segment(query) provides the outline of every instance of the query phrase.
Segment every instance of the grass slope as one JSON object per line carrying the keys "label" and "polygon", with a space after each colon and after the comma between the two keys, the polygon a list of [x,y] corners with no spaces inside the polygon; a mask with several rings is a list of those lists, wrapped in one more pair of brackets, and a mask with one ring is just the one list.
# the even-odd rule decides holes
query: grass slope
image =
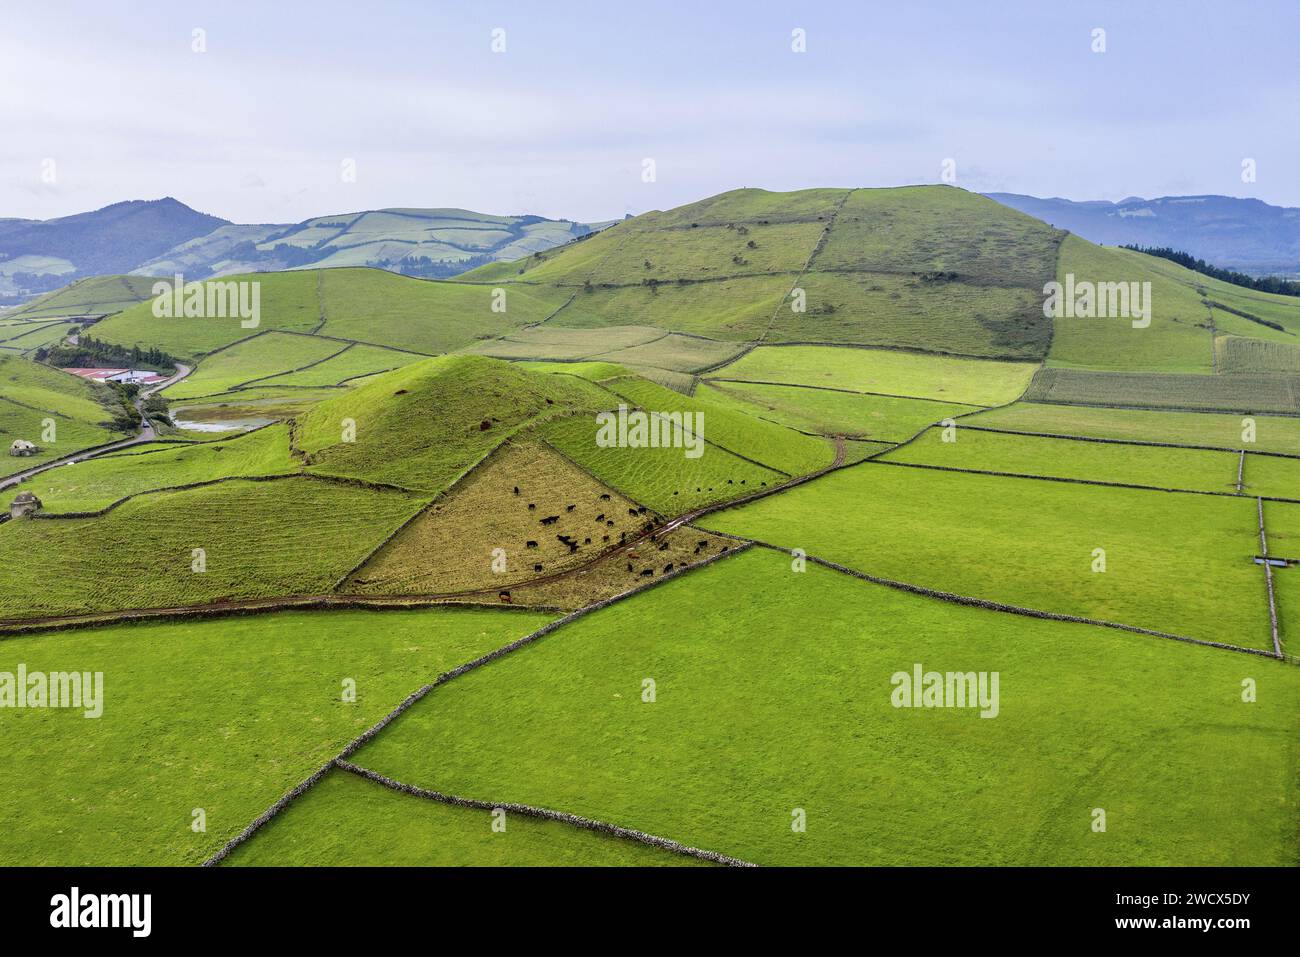
{"label": "grass slope", "polygon": [[[932,471],[869,463],[832,474],[785,493],[701,519],[703,526],[806,552],[878,576],[974,597],[1255,648],[1268,647],[1268,620],[1257,569],[1249,560],[1257,548],[1255,502],[1248,498],[1197,496]],[[1105,549],[1106,572],[1092,571],[1096,548]]]}
{"label": "grass slope", "polygon": [[333,770],[232,854],[224,866],[352,866],[443,867],[470,866],[512,867],[531,866],[692,866],[706,862],[627,840],[619,839],[558,822],[509,814],[504,832],[493,830],[493,816],[487,811],[450,805],[398,792],[349,772]]}
{"label": "grass slope", "polygon": [[[316,405],[301,418],[297,446],[308,453],[311,470],[325,474],[349,476],[429,491],[440,491],[462,472],[525,423],[541,415],[557,415],[608,407],[614,398],[595,385],[575,376],[545,375],[524,370],[498,360],[475,356],[453,355],[423,361],[377,377],[340,396]],[[349,421],[355,425],[354,441],[345,440]]]}
{"label": "grass slope", "polygon": [[138,447],[47,471],[28,480],[23,487],[41,498],[44,510],[51,513],[99,510],[120,499],[146,491],[223,478],[290,474],[298,469],[299,464],[289,451],[287,426],[274,425],[240,437],[192,445],[156,444]]}
{"label": "grass slope", "polygon": [[999,362],[880,350],[810,346],[759,347],[712,374],[715,378],[818,386],[860,392],[934,399],[976,405],[997,405],[1016,399],[1028,385],[1037,365],[1029,363]]}
{"label": "grass slope", "polygon": [[598,426],[594,416],[576,416],[550,422],[538,429],[538,434],[609,486],[665,515],[671,516],[782,483],[788,478],[785,474],[745,460],[717,446],[705,444],[703,453],[697,458],[686,458],[684,447],[600,447],[597,443]]}
{"label": "grass slope", "polygon": [[[97,518],[17,520],[0,525],[0,566],[7,569],[5,589],[0,594],[0,618],[21,618],[128,608],[185,605],[234,599],[324,593],[421,506],[418,497],[399,492],[370,490],[308,477],[293,477],[271,481],[235,480],[191,490],[142,495]],[[196,572],[193,565],[193,548],[205,549],[206,571]]]}
{"label": "grass slope", "polygon": [[[118,626],[11,638],[0,643],[0,670],[12,672],[23,662],[30,672],[80,670],[104,673],[103,717],[93,720],[66,709],[8,709],[0,734],[9,774],[0,795],[0,825],[8,836],[0,845],[2,865],[195,865],[205,860],[253,819],[411,693],[438,674],[502,646],[542,625],[546,619],[534,613],[450,610],[290,612],[215,620]],[[342,702],[342,681],[355,680],[356,703]],[[193,809],[206,812],[206,832],[191,831]]]}
{"label": "grass slope", "polygon": [[831,435],[859,436],[874,440],[898,442],[904,441],[926,426],[950,417],[977,411],[979,407],[913,399],[850,393],[818,389],[728,381],[702,384],[696,395],[724,397],[744,404],[764,417],[796,429]]}
{"label": "grass slope", "polygon": [[630,406],[660,414],[688,413],[694,416],[693,421],[703,422],[702,435],[710,443],[776,470],[792,475],[804,474],[830,465],[834,458],[834,448],[830,443],[747,413],[724,396],[705,394],[688,397],[644,379],[628,377],[607,384],[611,391],[627,399]]}
{"label": "grass slope", "polygon": [[[125,435],[110,428],[115,411],[112,407],[112,395],[107,387],[19,357],[0,354],[0,475],[12,474],[85,448],[123,439]],[[11,444],[18,439],[34,442],[41,451],[31,456],[13,457],[8,455]]]}
{"label": "grass slope", "polygon": [[[926,464],[952,468],[992,471],[1217,492],[1234,492],[1239,458],[1237,453],[1133,446],[981,432],[958,427],[951,441],[944,441],[944,429],[932,428],[906,447],[881,455],[883,461]],[[1260,459],[1287,462],[1292,460]]]}
{"label": "grass slope", "polygon": [[[554,806],[766,864],[1068,864],[1295,865],[1296,714],[1300,701],[1300,672],[1281,664],[1076,625],[1037,621],[947,604],[863,583],[815,566],[794,575],[787,557],[753,550],[576,621],[556,634],[437,689],[364,747],[353,760],[398,780],[471,797]],[[998,671],[1000,714],[988,721],[970,709],[895,709],[890,676],[917,663],[936,671]],[[1241,702],[1242,677],[1258,681],[1259,702]],[[1090,832],[1094,807],[1107,811],[1107,833]],[[792,832],[792,810],[807,813],[807,833]],[[642,702],[642,681],[656,681],[656,701]]]}
{"label": "grass slope", "polygon": [[268,331],[226,347],[204,358],[189,376],[165,390],[164,396],[170,401],[222,394],[252,380],[262,380],[321,361],[346,349],[347,343],[305,335],[295,335]]}
{"label": "grass slope", "polygon": [[[1012,430],[1234,448],[1250,447],[1257,450],[1300,454],[1300,419],[1292,418],[1203,413],[1100,408],[1020,402],[1006,408],[984,411],[966,420],[968,424]],[[1254,427],[1254,444],[1245,441],[1251,423]]]}

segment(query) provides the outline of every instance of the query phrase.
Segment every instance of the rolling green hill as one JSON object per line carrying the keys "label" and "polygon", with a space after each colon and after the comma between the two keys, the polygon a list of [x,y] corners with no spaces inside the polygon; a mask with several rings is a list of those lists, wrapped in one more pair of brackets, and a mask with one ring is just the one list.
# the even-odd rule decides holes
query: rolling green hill
{"label": "rolling green hill", "polygon": [[[25,359],[0,353],[0,478],[86,448],[112,442],[127,436],[115,426],[115,416],[123,412],[107,387]],[[7,453],[16,439],[34,443],[40,451],[30,456],[15,457]]]}
{"label": "rolling green hill", "polygon": [[[45,749],[70,749],[64,804],[22,785],[0,797],[24,861],[199,862],[284,795],[293,799],[229,859],[237,863],[673,863],[681,842],[762,864],[1295,865],[1300,612],[1300,303],[1224,285],[1140,253],[1097,247],[960,189],[897,189],[739,190],[636,218],[513,263],[492,262],[455,281],[417,279],[367,267],[305,268],[227,277],[261,284],[261,320],[158,318],[144,301],[96,323],[97,340],[166,349],[194,368],[164,393],[181,419],[281,420],[237,437],[153,441],[29,478],[44,514],[0,522],[0,672],[15,656],[108,669],[127,694],[177,712],[165,734],[135,701],[74,747],[63,721],[0,722],[0,749],[29,768]],[[112,414],[101,388],[14,356],[0,359],[0,430],[52,416],[69,437]],[[902,708],[890,685],[923,666],[951,677],[1000,675],[996,721],[962,706]],[[1051,283],[1151,283],[1150,318],[1046,316],[1043,304]],[[599,414],[622,407],[654,424],[657,445],[610,437]],[[0,350],[62,332],[39,318],[0,318]],[[510,805],[510,842],[487,831],[489,815],[413,788]],[[288,236],[305,255],[323,251],[345,225],[327,217]],[[205,837],[159,821],[167,801],[210,810]],[[392,211],[348,226],[378,236],[410,219]],[[510,233],[507,221],[468,226],[448,215],[444,233]],[[158,682],[158,669],[179,669],[188,702]],[[94,802],[73,787],[77,776],[123,800]],[[151,747],[150,780],[134,784],[141,739]],[[591,820],[520,816],[518,802]],[[391,725],[339,750],[402,704]],[[1090,809],[1109,814],[1110,833],[1090,832]],[[627,843],[627,827],[669,842]],[[363,708],[339,696],[355,677]]]}
{"label": "rolling green hill", "polygon": [[489,262],[509,261],[586,236],[600,227],[566,220],[552,220],[537,216],[498,216],[451,208],[394,208],[319,216],[293,225],[228,225],[181,244],[140,265],[134,272],[141,275],[169,275],[178,271],[199,278],[247,272],[312,267],[373,266],[424,278],[449,277]]}

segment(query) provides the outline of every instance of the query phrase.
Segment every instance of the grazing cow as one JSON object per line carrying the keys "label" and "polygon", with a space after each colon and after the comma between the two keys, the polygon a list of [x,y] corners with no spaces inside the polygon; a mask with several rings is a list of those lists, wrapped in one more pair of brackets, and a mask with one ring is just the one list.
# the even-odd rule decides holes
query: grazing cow
{"label": "grazing cow", "polygon": [[533,568],[534,572],[540,572],[544,569],[542,564],[534,564]]}
{"label": "grazing cow", "polygon": [[520,490],[518,486],[517,485],[513,487],[513,494],[517,496],[520,494]]}
{"label": "grazing cow", "polygon": [[664,574],[671,573],[674,569],[674,563],[668,563],[663,570]]}
{"label": "grazing cow", "polygon": [[708,540],[699,540],[697,544],[697,548],[705,548],[709,545]]}
{"label": "grazing cow", "polygon": [[727,482],[727,484],[734,484],[732,479],[728,479]]}
{"label": "grazing cow", "polygon": [[627,534],[624,531],[620,536],[620,544],[626,543]]}
{"label": "grazing cow", "polygon": [[578,544],[571,541],[567,543],[569,548],[570,554],[576,553],[579,548]]}
{"label": "grazing cow", "polygon": [[606,526],[611,528],[615,526],[615,522],[612,520],[607,520],[606,522]]}
{"label": "grazing cow", "polygon": [[724,544],[721,547],[720,552],[724,552],[728,551],[728,545]]}
{"label": "grazing cow", "polygon": [[591,544],[591,538],[589,537],[585,537],[584,540],[583,544],[587,545]]}
{"label": "grazing cow", "polygon": [[595,521],[599,523],[605,521],[605,514],[602,512],[596,516]]}
{"label": "grazing cow", "polygon": [[534,540],[528,540],[526,543],[526,547],[530,549],[535,549],[539,547],[538,542]]}
{"label": "grazing cow", "polygon": [[536,507],[535,503],[529,503],[528,508],[531,511],[535,511]]}
{"label": "grazing cow", "polygon": [[666,551],[669,547],[669,543],[666,542],[659,544],[658,549],[660,551]]}
{"label": "grazing cow", "polygon": [[641,577],[652,577],[654,573],[653,569],[645,569],[640,573]]}
{"label": "grazing cow", "polygon": [[612,497],[608,494],[600,494],[600,500],[605,501],[609,501]]}
{"label": "grazing cow", "polygon": [[509,590],[504,590],[499,593],[499,600],[506,603],[511,603],[511,596]]}
{"label": "grazing cow", "polygon": [[602,536],[602,541],[605,542],[609,542],[610,538],[611,537],[607,534]]}
{"label": "grazing cow", "polygon": [[630,516],[635,517],[638,515],[638,511],[634,508],[629,508],[628,511]]}
{"label": "grazing cow", "polygon": [[566,505],[566,512],[573,512],[576,506],[576,505],[572,504]]}
{"label": "grazing cow", "polygon": [[627,571],[632,573],[634,569],[632,564],[630,562],[628,563],[627,564]]}
{"label": "grazing cow", "polygon": [[545,517],[540,520],[540,524],[544,526],[552,525],[558,521],[559,515]]}

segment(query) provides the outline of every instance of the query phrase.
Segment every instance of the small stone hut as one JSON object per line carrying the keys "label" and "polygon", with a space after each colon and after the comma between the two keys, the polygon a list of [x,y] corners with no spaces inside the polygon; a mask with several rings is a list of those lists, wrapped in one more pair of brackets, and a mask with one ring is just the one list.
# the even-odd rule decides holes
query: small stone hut
{"label": "small stone hut", "polygon": [[38,497],[29,491],[23,491],[18,494],[10,505],[10,516],[14,519],[23,518],[31,515],[42,507],[42,503]]}

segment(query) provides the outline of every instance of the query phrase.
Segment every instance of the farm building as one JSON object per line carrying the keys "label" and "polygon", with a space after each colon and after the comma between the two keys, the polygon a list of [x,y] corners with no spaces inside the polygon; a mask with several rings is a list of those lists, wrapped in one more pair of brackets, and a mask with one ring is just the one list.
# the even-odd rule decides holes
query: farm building
{"label": "farm building", "polygon": [[118,368],[109,369],[99,368],[66,368],[65,371],[94,381],[149,385],[164,381],[167,377],[149,370],[138,370]]}
{"label": "farm building", "polygon": [[12,456],[22,457],[33,455],[40,451],[39,447],[27,440],[21,439],[17,439],[12,442],[8,453]]}
{"label": "farm building", "polygon": [[17,494],[10,507],[10,515],[12,519],[24,518],[38,511],[42,506],[40,499],[28,490]]}

